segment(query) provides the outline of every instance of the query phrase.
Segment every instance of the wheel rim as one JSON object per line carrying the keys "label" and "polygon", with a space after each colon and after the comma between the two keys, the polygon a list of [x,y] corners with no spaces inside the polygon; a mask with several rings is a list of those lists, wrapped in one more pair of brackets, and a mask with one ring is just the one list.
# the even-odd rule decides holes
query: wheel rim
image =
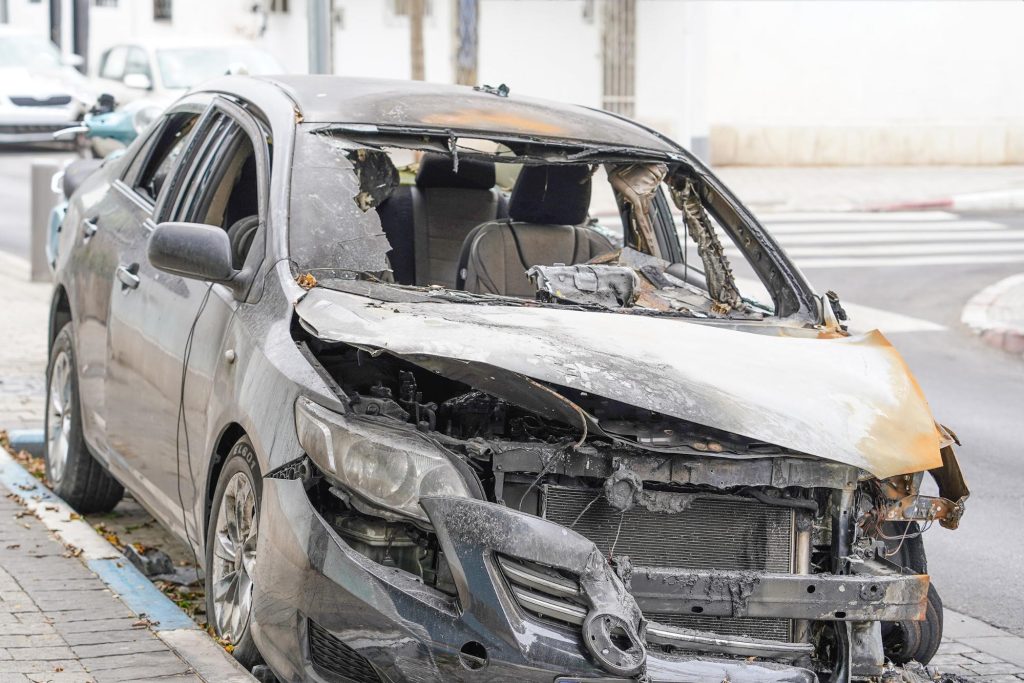
{"label": "wheel rim", "polygon": [[252,485],[245,473],[237,472],[230,478],[225,489],[218,514],[214,536],[211,540],[213,544],[212,583],[214,613],[213,618],[219,635],[237,644],[248,624],[252,599],[252,580],[255,561],[257,538],[256,501]]}
{"label": "wheel rim", "polygon": [[74,407],[71,398],[71,362],[67,351],[60,351],[56,357],[52,366],[50,384],[47,399],[48,404],[47,413],[47,461],[49,478],[53,484],[57,484],[62,480],[68,457],[70,431]]}

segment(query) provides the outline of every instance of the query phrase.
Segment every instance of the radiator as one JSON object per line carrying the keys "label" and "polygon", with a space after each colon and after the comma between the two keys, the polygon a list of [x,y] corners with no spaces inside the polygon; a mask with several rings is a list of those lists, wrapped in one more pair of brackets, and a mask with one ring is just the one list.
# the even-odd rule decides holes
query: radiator
{"label": "radiator", "polygon": [[[608,506],[601,491],[545,484],[542,513],[545,518],[571,528],[593,542],[606,555],[628,556],[633,565],[714,570],[747,570],[773,572],[791,572],[794,552],[794,512],[789,508],[767,505],[752,499],[720,495],[697,498],[686,511],[673,514],[651,512],[639,505],[624,513]],[[672,625],[732,635],[742,635],[791,641],[791,620],[713,617],[704,615],[673,615],[647,614],[648,619]]]}

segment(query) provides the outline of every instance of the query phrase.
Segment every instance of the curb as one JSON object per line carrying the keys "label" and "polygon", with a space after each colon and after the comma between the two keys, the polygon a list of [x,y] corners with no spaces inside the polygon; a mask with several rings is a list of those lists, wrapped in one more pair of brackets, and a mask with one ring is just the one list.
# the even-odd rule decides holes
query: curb
{"label": "curb", "polygon": [[40,429],[18,429],[16,430],[8,430],[8,438],[11,448],[17,451],[24,450],[34,457],[41,458],[44,452],[44,430]]}
{"label": "curb", "polygon": [[969,193],[931,200],[912,202],[904,202],[871,207],[867,210],[879,212],[918,211],[927,210],[941,210],[963,212],[1005,211],[1024,209],[1024,189],[1005,190]]}
{"label": "curb", "polygon": [[249,683],[256,681],[233,657],[217,644],[140,572],[112,545],[104,539],[65,502],[26,471],[4,450],[0,448],[0,484],[22,499],[23,504],[64,544],[81,551],[79,558],[129,609],[153,622],[149,629],[194,670],[197,676],[208,682]]}
{"label": "curb", "polygon": [[[983,341],[997,348],[1016,354],[1024,354],[1024,325],[1007,318],[1009,305],[1000,302],[1011,290],[1019,289],[1024,293],[1024,274],[1008,277],[982,290],[973,296],[964,307],[961,316],[961,321],[981,337]],[[1017,315],[1024,319],[1024,309]]]}

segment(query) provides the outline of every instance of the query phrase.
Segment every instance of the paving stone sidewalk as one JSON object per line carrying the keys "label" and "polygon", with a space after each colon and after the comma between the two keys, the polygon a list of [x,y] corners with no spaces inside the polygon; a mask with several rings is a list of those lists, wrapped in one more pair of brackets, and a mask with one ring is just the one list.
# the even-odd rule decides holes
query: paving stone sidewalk
{"label": "paving stone sidewalk", "polygon": [[181,658],[148,627],[148,622],[130,609],[37,519],[11,497],[0,498],[0,683],[23,681],[93,681],[100,683],[135,680],[202,681]]}

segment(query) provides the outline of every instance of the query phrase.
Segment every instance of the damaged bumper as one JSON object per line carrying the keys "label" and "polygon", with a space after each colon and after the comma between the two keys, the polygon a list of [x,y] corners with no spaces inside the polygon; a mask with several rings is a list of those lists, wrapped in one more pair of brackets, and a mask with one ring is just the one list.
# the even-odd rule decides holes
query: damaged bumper
{"label": "damaged bumper", "polygon": [[[260,575],[254,600],[254,635],[268,663],[283,676],[321,680],[360,666],[365,680],[553,680],[632,678],[644,672],[654,681],[815,681],[812,671],[787,664],[724,659],[704,654],[759,644],[755,639],[731,639],[647,623],[623,583],[589,540],[558,524],[481,501],[452,498],[426,499],[424,505],[442,544],[458,590],[458,601],[425,586],[417,576],[371,561],[350,548],[317,512],[299,480],[265,480],[263,520],[272,520],[261,534]],[[517,588],[498,559],[507,557],[514,562],[541,563],[578,575],[586,611],[579,628],[533,619],[523,608]],[[787,646],[789,658],[810,652],[808,644],[764,642],[764,647]],[[673,651],[650,645],[668,639]],[[358,628],[350,616],[359,613]]]}

